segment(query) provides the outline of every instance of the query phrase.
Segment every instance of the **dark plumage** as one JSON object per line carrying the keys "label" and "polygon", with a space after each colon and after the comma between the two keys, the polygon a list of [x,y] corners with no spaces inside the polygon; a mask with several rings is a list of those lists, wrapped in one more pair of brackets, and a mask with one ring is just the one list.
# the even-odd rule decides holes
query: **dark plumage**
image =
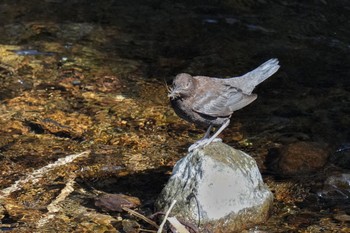
{"label": "dark plumage", "polygon": [[[271,59],[266,62],[254,70],[242,76],[224,79],[220,78],[215,78],[203,76],[192,76],[186,73],[182,73],[176,76],[169,91],[170,102],[176,113],[182,118],[197,125],[202,126],[209,127],[205,137],[190,147],[189,150],[192,150],[198,147],[206,145],[212,142],[224,128],[228,126],[232,113],[248,105],[256,99],[257,95],[252,93],[255,87],[275,73],[280,67],[277,59]],[[221,126],[211,138],[209,136],[212,126]]]}

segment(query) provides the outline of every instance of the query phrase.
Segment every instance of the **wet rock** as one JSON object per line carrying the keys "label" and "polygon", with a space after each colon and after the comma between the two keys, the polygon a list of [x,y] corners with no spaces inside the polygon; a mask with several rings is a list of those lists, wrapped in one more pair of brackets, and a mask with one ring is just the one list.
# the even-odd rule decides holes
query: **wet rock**
{"label": "wet rock", "polygon": [[318,191],[317,194],[321,201],[325,204],[329,206],[338,206],[342,208],[349,208],[350,206],[350,174],[348,173],[341,173],[343,174],[338,174],[329,176],[325,181],[322,190]]}
{"label": "wet rock", "polygon": [[307,174],[317,171],[323,167],[326,164],[329,153],[325,146],[317,143],[311,142],[294,142],[296,143],[291,143],[280,148],[271,150],[267,158],[266,163],[267,167],[281,175],[288,176]]}
{"label": "wet rock", "polygon": [[344,189],[348,189],[350,192],[350,174],[346,173],[342,173],[344,174],[335,175],[328,177],[325,182],[325,185],[335,187],[340,187]]}
{"label": "wet rock", "polygon": [[105,194],[95,199],[95,205],[106,211],[111,211],[122,212],[124,207],[130,208],[134,208],[140,205],[140,200],[136,197],[134,197],[122,194]]}
{"label": "wet rock", "polygon": [[333,218],[338,221],[341,222],[350,222],[350,215],[346,214],[336,214],[338,215],[334,215]]}
{"label": "wet rock", "polygon": [[257,224],[266,220],[273,200],[273,196],[263,181],[257,166],[255,160],[243,152],[232,148],[222,143],[212,143],[203,149],[199,149],[189,154],[175,165],[172,176],[158,198],[156,205],[157,209],[163,211],[167,210],[174,199],[178,201],[171,213],[178,218],[188,220],[200,225],[203,230],[208,230],[216,233],[225,232],[225,233],[239,231],[247,227]]}
{"label": "wet rock", "polygon": [[330,161],[334,164],[340,167],[347,169],[350,167],[350,144],[346,144],[342,145],[337,149],[335,153],[333,153],[330,157]]}

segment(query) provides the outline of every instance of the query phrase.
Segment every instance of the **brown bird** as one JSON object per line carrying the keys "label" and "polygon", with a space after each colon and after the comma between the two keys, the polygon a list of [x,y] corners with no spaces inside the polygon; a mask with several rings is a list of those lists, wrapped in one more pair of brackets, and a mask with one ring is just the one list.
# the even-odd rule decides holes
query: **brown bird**
{"label": "brown bird", "polygon": [[[173,85],[169,90],[169,95],[171,104],[177,115],[186,120],[200,126],[209,127],[204,137],[189,147],[189,151],[209,144],[215,140],[222,140],[215,138],[229,125],[231,116],[233,112],[242,108],[248,105],[256,99],[257,95],[252,93],[255,87],[275,73],[279,69],[278,60],[274,58],[269,60],[247,74],[238,77],[226,78],[218,78],[202,76],[192,76],[186,73],[178,74],[173,81]],[[213,126],[220,127],[210,138],[210,133]]]}

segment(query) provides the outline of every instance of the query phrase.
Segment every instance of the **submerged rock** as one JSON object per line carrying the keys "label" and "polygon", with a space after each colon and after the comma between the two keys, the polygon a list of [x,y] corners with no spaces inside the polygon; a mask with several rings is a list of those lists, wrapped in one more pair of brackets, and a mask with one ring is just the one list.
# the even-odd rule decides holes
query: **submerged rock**
{"label": "submerged rock", "polygon": [[175,165],[172,176],[158,198],[156,205],[157,209],[163,211],[167,210],[174,199],[178,201],[171,213],[178,218],[198,224],[202,229],[217,233],[225,232],[226,233],[239,231],[247,227],[255,225],[266,220],[273,200],[273,195],[264,183],[258,168],[254,159],[242,151],[236,150],[222,143],[212,143],[204,148],[195,150],[182,159]]}
{"label": "submerged rock", "polygon": [[347,143],[342,145],[336,150],[337,151],[330,156],[330,161],[334,164],[340,167],[347,169],[350,167],[350,143]]}
{"label": "submerged rock", "polygon": [[315,172],[323,168],[326,163],[329,156],[329,152],[325,145],[320,144],[315,142],[304,142],[300,141],[298,142],[294,142],[277,149],[271,150],[268,156],[266,164],[268,168],[283,176],[290,176],[308,174]]}
{"label": "submerged rock", "polygon": [[137,197],[134,197],[123,194],[103,194],[95,199],[95,206],[97,206],[105,211],[111,211],[122,212],[124,207],[130,208],[134,208],[140,206],[141,202],[140,201]]}
{"label": "submerged rock", "polygon": [[323,189],[317,192],[317,195],[324,201],[328,204],[337,205],[343,207],[347,206],[348,208],[350,205],[350,173],[344,173],[340,174],[332,175],[325,180]]}

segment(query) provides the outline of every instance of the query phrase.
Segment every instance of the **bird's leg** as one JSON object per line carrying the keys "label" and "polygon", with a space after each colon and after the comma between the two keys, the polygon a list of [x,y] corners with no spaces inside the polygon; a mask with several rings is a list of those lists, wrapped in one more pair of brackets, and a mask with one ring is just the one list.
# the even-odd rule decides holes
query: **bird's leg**
{"label": "bird's leg", "polygon": [[230,121],[230,119],[226,119],[225,121],[220,127],[208,140],[205,145],[207,145],[214,141],[221,132],[229,125]]}
{"label": "bird's leg", "polygon": [[205,143],[211,138],[210,133],[211,135],[211,131],[213,126],[211,125],[210,124],[204,136],[200,139],[191,145],[188,150],[190,152],[207,144]]}
{"label": "bird's leg", "polygon": [[201,139],[209,138],[210,136],[211,130],[213,126],[211,125],[210,125],[207,130],[203,138]]}
{"label": "bird's leg", "polygon": [[214,134],[209,138],[212,125],[210,125],[204,137],[190,146],[188,150],[190,152],[198,148],[204,147],[214,141],[221,141],[221,139],[216,137],[229,125],[230,121],[231,120],[227,119]]}

